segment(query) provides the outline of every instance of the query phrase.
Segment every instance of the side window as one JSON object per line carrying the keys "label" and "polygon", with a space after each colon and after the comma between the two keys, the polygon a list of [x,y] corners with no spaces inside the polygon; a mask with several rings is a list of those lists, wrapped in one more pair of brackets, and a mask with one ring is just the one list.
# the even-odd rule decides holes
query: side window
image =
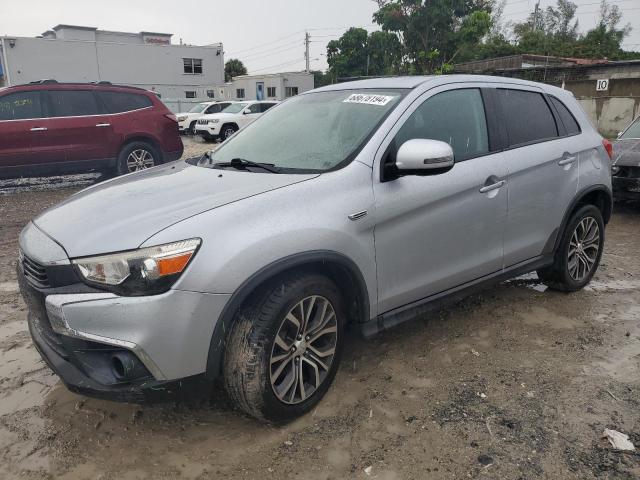
{"label": "side window", "polygon": [[221,105],[219,104],[213,104],[206,109],[205,113],[208,114],[219,113],[221,110]]}
{"label": "side window", "polygon": [[0,121],[5,120],[13,120],[36,119],[43,117],[39,91],[27,91],[10,94],[0,97]]}
{"label": "side window", "polygon": [[100,91],[98,95],[109,113],[119,113],[136,110],[152,106],[151,100],[145,95],[122,92]]}
{"label": "side window", "polygon": [[502,121],[506,124],[508,133],[510,146],[516,146],[533,142],[551,139],[558,137],[558,132],[555,120],[550,108],[542,94],[535,92],[519,90],[497,89],[504,117]]}
{"label": "side window", "polygon": [[249,112],[253,114],[256,113],[260,113],[261,111],[261,104],[255,103],[251,105],[250,105],[248,109],[249,109]]}
{"label": "side window", "polygon": [[581,131],[580,127],[578,123],[573,115],[563,102],[551,95],[551,101],[555,107],[566,130],[568,135],[572,135],[579,134]]}
{"label": "side window", "polygon": [[261,108],[261,112],[265,112],[271,108],[276,104],[273,103],[262,103],[264,104],[260,104]]}
{"label": "side window", "polygon": [[460,89],[441,93],[427,99],[407,120],[398,133],[395,139],[395,147],[398,148],[405,142],[412,139],[428,139],[439,140],[450,144],[454,153],[455,160],[460,161],[489,153],[488,132],[483,100],[479,89]]}
{"label": "side window", "polygon": [[84,116],[93,115],[97,115],[99,112],[97,101],[92,91],[86,90],[49,90],[48,94],[52,110],[51,116],[56,117]]}

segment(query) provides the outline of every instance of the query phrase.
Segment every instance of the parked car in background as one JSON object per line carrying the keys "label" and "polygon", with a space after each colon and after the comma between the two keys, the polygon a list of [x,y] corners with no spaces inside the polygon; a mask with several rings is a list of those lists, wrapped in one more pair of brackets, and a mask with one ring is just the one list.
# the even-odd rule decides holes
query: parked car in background
{"label": "parked car in background", "polygon": [[196,127],[196,133],[200,135],[207,141],[226,140],[232,135],[240,129],[253,122],[268,110],[278,103],[274,101],[242,101],[233,103],[221,112],[216,114],[204,115],[198,120]]}
{"label": "parked car in background", "polygon": [[144,169],[182,157],[183,145],[178,130],[176,118],[154,93],[140,88],[114,85],[104,81],[96,84],[64,83],[48,80],[24,85],[9,87],[0,91],[0,178],[23,176],[70,173],[97,170],[123,174]]}
{"label": "parked car in background", "polygon": [[180,132],[183,133],[189,133],[195,136],[196,132],[195,129],[197,121],[205,114],[212,114],[220,112],[233,103],[229,101],[216,101],[214,102],[205,102],[196,104],[187,112],[176,114]]}
{"label": "parked car in background", "polygon": [[613,146],[614,155],[614,159],[612,167],[612,176],[614,195],[620,199],[640,200],[640,117],[638,117],[622,132],[619,135]]}
{"label": "parked car in background", "polygon": [[[94,185],[36,217],[20,234],[19,286],[29,308],[29,327],[35,344],[47,362],[74,392],[136,402],[177,390],[221,382],[238,408],[260,419],[285,422],[312,410],[330,387],[345,347],[346,325],[368,336],[439,308],[476,290],[534,270],[550,288],[571,293],[588,285],[599,265],[612,206],[610,144],[598,134],[574,97],[560,88],[511,78],[453,75],[449,76],[384,78],[331,85],[290,98],[199,160],[179,162]],[[230,114],[217,114],[225,122],[262,103],[243,102]]]}

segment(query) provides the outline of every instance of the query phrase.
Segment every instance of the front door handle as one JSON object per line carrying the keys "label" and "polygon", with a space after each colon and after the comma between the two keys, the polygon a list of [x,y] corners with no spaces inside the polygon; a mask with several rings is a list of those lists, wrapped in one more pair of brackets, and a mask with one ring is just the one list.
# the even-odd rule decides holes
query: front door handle
{"label": "front door handle", "polygon": [[486,183],[493,182],[495,183],[486,184],[481,188],[479,189],[480,193],[487,193],[494,190],[498,189],[504,186],[505,182],[504,180],[494,181],[498,179],[494,177],[489,177],[489,178]]}
{"label": "front door handle", "polygon": [[29,130],[33,132],[38,131],[45,131],[48,129],[45,127],[34,127]]}
{"label": "front door handle", "polygon": [[95,125],[97,126],[95,127],[109,127],[110,125],[110,123],[100,123]]}

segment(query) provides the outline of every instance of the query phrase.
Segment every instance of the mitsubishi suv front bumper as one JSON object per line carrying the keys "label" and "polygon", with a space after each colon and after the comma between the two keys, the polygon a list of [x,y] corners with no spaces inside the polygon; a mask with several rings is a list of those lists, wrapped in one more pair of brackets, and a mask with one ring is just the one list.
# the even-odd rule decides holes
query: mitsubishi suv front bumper
{"label": "mitsubishi suv front bumper", "polygon": [[215,323],[229,296],[174,290],[158,295],[126,297],[92,288],[81,282],[61,247],[48,237],[33,224],[29,224],[20,236],[20,256],[17,267],[18,281],[22,295],[28,307],[28,325],[35,345],[44,360],[71,391],[91,396],[135,403],[164,400],[208,390],[212,384],[205,376],[208,353]]}

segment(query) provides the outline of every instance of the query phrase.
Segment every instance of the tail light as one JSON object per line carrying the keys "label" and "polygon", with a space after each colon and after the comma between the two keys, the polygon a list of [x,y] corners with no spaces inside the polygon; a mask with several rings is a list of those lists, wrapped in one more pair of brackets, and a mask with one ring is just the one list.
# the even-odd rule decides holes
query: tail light
{"label": "tail light", "polygon": [[172,114],[165,114],[165,117],[172,121],[177,122],[177,119],[176,115]]}
{"label": "tail light", "polygon": [[612,142],[607,139],[602,139],[602,143],[611,161],[612,159],[613,161],[613,146]]}

